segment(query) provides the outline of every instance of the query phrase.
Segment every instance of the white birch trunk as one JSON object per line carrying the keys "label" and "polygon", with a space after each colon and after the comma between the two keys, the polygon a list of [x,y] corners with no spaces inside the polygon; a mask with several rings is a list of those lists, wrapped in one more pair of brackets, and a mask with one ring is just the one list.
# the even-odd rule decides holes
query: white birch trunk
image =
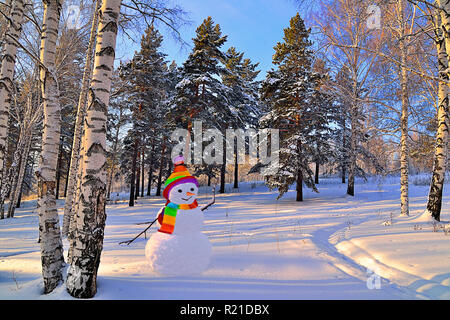
{"label": "white birch trunk", "polygon": [[[3,187],[0,194],[0,206],[3,213],[4,207],[4,202],[7,196],[11,190],[11,195],[14,191],[16,186],[18,174],[19,172],[21,159],[21,155],[25,146],[24,131],[25,130],[21,130],[17,144],[17,147],[13,155],[12,162],[4,176]],[[7,218],[10,218],[9,209],[12,202],[10,201],[9,205]]]}
{"label": "white birch trunk", "polygon": [[443,32],[443,34],[445,41],[445,48],[447,55],[448,58],[450,58],[450,0],[436,0],[436,4],[442,9],[439,10],[441,27]]}
{"label": "white birch trunk", "polygon": [[[72,200],[71,216],[69,220],[69,228],[68,232],[67,237],[70,243],[67,258],[70,265],[72,262],[72,255],[74,247],[72,244],[72,240],[76,238],[77,225],[76,224],[76,202]],[[78,199],[81,191],[81,180],[83,168],[84,167],[82,159],[79,159],[79,163],[77,169],[75,181],[76,185],[74,192],[74,199]],[[80,156],[84,154],[84,147],[85,146],[81,145],[80,152]],[[83,125],[82,135],[81,133],[82,141],[84,138],[85,129]]]}
{"label": "white birch trunk", "polygon": [[[437,114],[438,126],[436,134],[435,150],[433,171],[428,198],[427,207],[428,212],[436,221],[440,221],[440,214],[442,206],[442,197],[443,191],[447,157],[447,147],[449,118],[448,115],[449,110],[448,97],[448,86],[441,82],[438,85],[438,110]],[[448,56],[446,50],[446,45],[445,38],[441,29],[438,29],[436,33],[436,46],[438,57],[438,68],[440,80],[449,81],[448,68]],[[439,14],[436,14],[437,26],[440,20]]]}
{"label": "white birch trunk", "polygon": [[13,162],[8,171],[7,180],[4,179],[5,182],[4,189],[0,195],[0,202],[3,204],[6,194],[10,193],[10,201],[8,209],[8,218],[13,217],[16,202],[14,202],[15,195],[18,185],[21,185],[20,178],[24,156],[28,158],[28,153],[27,149],[28,141],[31,141],[31,136],[33,127],[33,123],[37,118],[33,116],[33,111],[31,97],[27,99],[26,109],[24,111],[24,116],[22,121],[20,124],[20,133],[15,152],[14,151]]}
{"label": "white birch trunk", "polygon": [[26,144],[26,139],[24,130],[21,130],[16,150],[15,150],[12,163],[8,171],[8,180],[5,184],[5,192],[6,190],[10,191],[9,203],[8,210],[7,218],[11,218],[11,207],[14,207],[14,203],[12,201],[17,186],[19,173],[20,173],[20,166],[22,162],[22,154],[24,151]]}
{"label": "white birch trunk", "polygon": [[26,168],[31,142],[31,132],[27,133],[25,137],[24,147],[21,153],[21,157],[20,161],[18,174],[16,183],[13,192],[11,192],[9,208],[8,209],[8,217],[14,217],[14,212],[20,196]]}
{"label": "white birch trunk", "polygon": [[100,9],[95,58],[93,75],[88,96],[85,131],[82,143],[84,147],[82,160],[83,166],[80,193],[76,200],[76,210],[73,217],[76,224],[75,236],[70,242],[72,250],[71,264],[69,268],[66,285],[69,293],[73,296],[79,298],[92,298],[96,293],[97,289],[96,280],[103,244],[104,231],[106,216],[105,208],[106,192],[106,124],[111,84],[111,76],[114,62],[117,31],[121,4],[121,0],[104,0]]}
{"label": "white birch trunk", "polygon": [[[6,19],[4,17],[0,17],[2,18],[0,22],[0,48],[3,48],[3,44],[5,39],[5,35],[8,25],[8,23],[6,23]],[[5,2],[4,0],[4,4],[2,7],[4,14],[9,17],[11,13],[11,6],[12,0],[6,0]],[[0,60],[0,68],[1,66],[1,58]]]}
{"label": "white birch trunk", "polygon": [[118,151],[119,136],[121,125],[122,127],[122,107],[119,112],[119,118],[118,123],[115,129],[116,129],[112,150],[112,154],[111,167],[108,177],[107,186],[107,196],[109,199],[110,195],[113,182],[113,176],[114,178],[116,159],[117,159],[116,155]]}
{"label": "white birch trunk", "polygon": [[76,180],[79,164],[81,139],[86,106],[87,94],[89,87],[89,80],[92,74],[92,64],[93,50],[95,41],[98,18],[98,11],[100,4],[100,0],[97,0],[95,5],[88,47],[86,55],[86,64],[84,70],[81,90],[79,98],[73,140],[73,144],[68,178],[67,195],[65,201],[62,234],[65,238],[68,234],[73,211],[72,210],[76,184]]}
{"label": "white birch trunk", "polygon": [[41,62],[40,71],[40,78],[44,115],[42,145],[38,171],[36,172],[38,179],[38,209],[42,267],[44,283],[44,293],[50,293],[62,280],[62,268],[64,263],[62,243],[58,215],[55,198],[56,172],[60,138],[61,116],[58,87],[54,72],[55,55],[62,0],[44,0],[44,14],[41,38],[40,58]]}
{"label": "white birch trunk", "polygon": [[401,175],[400,179],[401,185],[400,191],[401,205],[401,215],[409,216],[409,157],[408,134],[408,116],[409,110],[408,87],[407,88],[408,77],[406,68],[407,60],[407,49],[406,45],[404,13],[403,0],[398,1],[399,18],[401,34],[399,41],[399,47],[401,58],[400,75],[401,93],[402,107],[400,124],[401,128],[401,145],[400,168]]}
{"label": "white birch trunk", "polygon": [[[24,0],[14,0],[12,3],[12,7],[10,13],[10,19],[6,29],[1,59],[0,78],[0,178],[1,184],[0,189],[3,189],[5,166],[6,149],[7,145],[8,129],[8,122],[11,103],[11,93],[12,89],[15,65],[17,49],[17,44],[14,39],[18,40],[20,37],[22,29],[24,5]],[[3,219],[3,202],[0,215]]]}

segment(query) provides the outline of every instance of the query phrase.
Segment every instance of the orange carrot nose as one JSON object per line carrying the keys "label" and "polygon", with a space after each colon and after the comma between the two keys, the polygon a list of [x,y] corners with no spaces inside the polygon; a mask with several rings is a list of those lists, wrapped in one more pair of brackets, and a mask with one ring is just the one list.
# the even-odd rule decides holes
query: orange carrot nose
{"label": "orange carrot nose", "polygon": [[186,195],[191,196],[195,195],[195,193],[187,192]]}

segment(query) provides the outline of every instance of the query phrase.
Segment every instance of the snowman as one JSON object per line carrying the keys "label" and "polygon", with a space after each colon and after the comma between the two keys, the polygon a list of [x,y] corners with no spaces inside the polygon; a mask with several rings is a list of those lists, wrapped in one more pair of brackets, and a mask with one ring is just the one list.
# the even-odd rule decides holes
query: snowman
{"label": "snowman", "polygon": [[145,254],[152,270],[159,274],[169,276],[178,276],[198,274],[204,271],[209,266],[211,251],[211,245],[206,235],[201,232],[204,218],[201,208],[199,207],[196,199],[198,195],[198,182],[196,178],[191,176],[184,164],[184,160],[182,156],[174,158],[174,171],[165,182],[165,187],[163,193],[163,197],[167,199],[166,205],[157,213],[158,228],[158,232],[154,233],[148,241],[145,248]]}

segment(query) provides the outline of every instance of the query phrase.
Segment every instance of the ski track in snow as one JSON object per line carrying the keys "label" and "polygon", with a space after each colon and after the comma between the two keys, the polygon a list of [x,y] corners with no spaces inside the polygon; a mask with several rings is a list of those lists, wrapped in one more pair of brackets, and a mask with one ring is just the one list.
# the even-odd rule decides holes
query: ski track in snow
{"label": "ski track in snow", "polygon": [[[128,246],[117,243],[131,238],[146,227],[135,223],[152,220],[164,202],[160,197],[139,198],[135,207],[131,208],[124,202],[108,205],[104,247],[99,273],[97,299],[327,299],[424,299],[447,298],[450,291],[449,260],[431,270],[421,268],[415,273],[403,266],[403,255],[396,260],[397,253],[389,256],[389,250],[405,250],[412,255],[421,255],[401,243],[398,248],[390,248],[389,242],[393,236],[415,237],[418,231],[422,237],[435,237],[440,245],[445,240],[448,258],[448,235],[429,231],[424,223],[414,218],[424,210],[428,187],[411,185],[411,218],[399,218],[399,178],[389,178],[381,182],[374,180],[364,183],[358,180],[355,197],[345,196],[346,186],[335,179],[322,179],[318,194],[305,189],[304,203],[295,202],[295,190],[290,191],[281,199],[276,201],[277,191],[270,191],[261,184],[242,183],[239,190],[228,189],[229,193],[216,195],[216,204],[205,211],[205,232],[213,246],[211,266],[201,275],[193,277],[162,277],[153,273],[147,265],[144,250],[147,240],[142,237]],[[63,285],[47,296],[40,295],[42,288],[36,212],[35,214],[32,200],[16,212],[16,218],[0,221],[0,299],[71,299]],[[368,289],[368,267],[381,277],[381,289]],[[211,199],[204,186],[198,203],[203,206]],[[389,220],[391,211],[395,220],[393,226],[384,226],[383,222]],[[450,198],[445,192],[443,209]],[[422,230],[414,231],[413,225],[422,225]],[[147,239],[156,229],[152,226],[147,235]],[[64,248],[67,255],[68,242],[64,239]],[[58,200],[58,205],[61,209],[64,201]]]}

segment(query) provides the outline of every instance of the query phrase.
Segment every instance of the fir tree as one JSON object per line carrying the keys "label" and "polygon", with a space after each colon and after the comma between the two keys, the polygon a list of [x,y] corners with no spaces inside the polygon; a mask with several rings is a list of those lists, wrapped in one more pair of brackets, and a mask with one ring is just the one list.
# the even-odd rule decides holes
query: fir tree
{"label": "fir tree", "polygon": [[261,120],[262,127],[280,128],[280,140],[279,161],[278,168],[272,163],[269,168],[270,173],[265,176],[266,183],[271,189],[278,188],[280,198],[294,182],[297,186],[297,201],[303,201],[303,193],[302,188],[303,182],[309,187],[318,192],[314,182],[313,173],[309,167],[310,155],[314,154],[314,148],[320,143],[326,143],[323,136],[317,133],[326,130],[329,121],[326,110],[327,106],[324,102],[324,95],[319,89],[321,81],[324,76],[312,70],[313,62],[313,55],[310,48],[312,44],[309,38],[310,30],[307,30],[302,19],[298,14],[290,20],[290,26],[284,30],[284,42],[278,44],[274,47],[275,51],[272,62],[277,66],[277,70],[271,70],[262,85],[262,97],[267,104],[270,110]]}
{"label": "fir tree", "polygon": [[[261,114],[258,101],[259,97],[258,91],[259,87],[259,83],[255,79],[259,73],[259,70],[255,70],[259,63],[253,64],[250,59],[243,59],[244,54],[237,51],[234,47],[230,47],[226,53],[224,64],[227,71],[222,78],[223,84],[229,87],[230,92],[229,101],[233,112],[235,116],[231,125],[234,128],[256,128]],[[234,152],[234,188],[238,188],[238,154],[237,145],[235,145]]]}
{"label": "fir tree", "polygon": [[160,136],[163,130],[163,121],[166,102],[168,96],[169,86],[169,71],[166,65],[165,59],[166,55],[159,50],[163,39],[157,30],[152,25],[146,29],[141,41],[141,48],[139,52],[136,52],[132,60],[126,65],[122,67],[122,77],[127,79],[129,83],[130,91],[128,99],[131,105],[132,116],[131,119],[132,126],[124,140],[124,149],[121,163],[121,167],[128,170],[129,174],[126,179],[130,184],[130,206],[134,206],[134,201],[138,196],[141,183],[140,175],[145,173],[140,170],[142,167],[142,155],[146,150],[145,145],[149,142],[155,144],[161,140]]}
{"label": "fir tree", "polygon": [[[222,45],[226,42],[228,36],[223,36],[219,25],[214,23],[210,16],[196,29],[196,37],[193,39],[194,43],[194,48],[183,65],[180,72],[181,79],[176,86],[176,92],[170,103],[170,109],[167,116],[168,121],[174,126],[186,128],[190,132],[193,125],[193,121],[198,120],[203,121],[203,126],[217,129],[224,133],[226,129],[234,123],[236,115],[232,106],[229,100],[230,92],[229,88],[221,82],[221,79],[227,72],[223,65],[226,56],[221,50]],[[220,192],[224,193],[223,164],[221,175],[222,176]]]}

